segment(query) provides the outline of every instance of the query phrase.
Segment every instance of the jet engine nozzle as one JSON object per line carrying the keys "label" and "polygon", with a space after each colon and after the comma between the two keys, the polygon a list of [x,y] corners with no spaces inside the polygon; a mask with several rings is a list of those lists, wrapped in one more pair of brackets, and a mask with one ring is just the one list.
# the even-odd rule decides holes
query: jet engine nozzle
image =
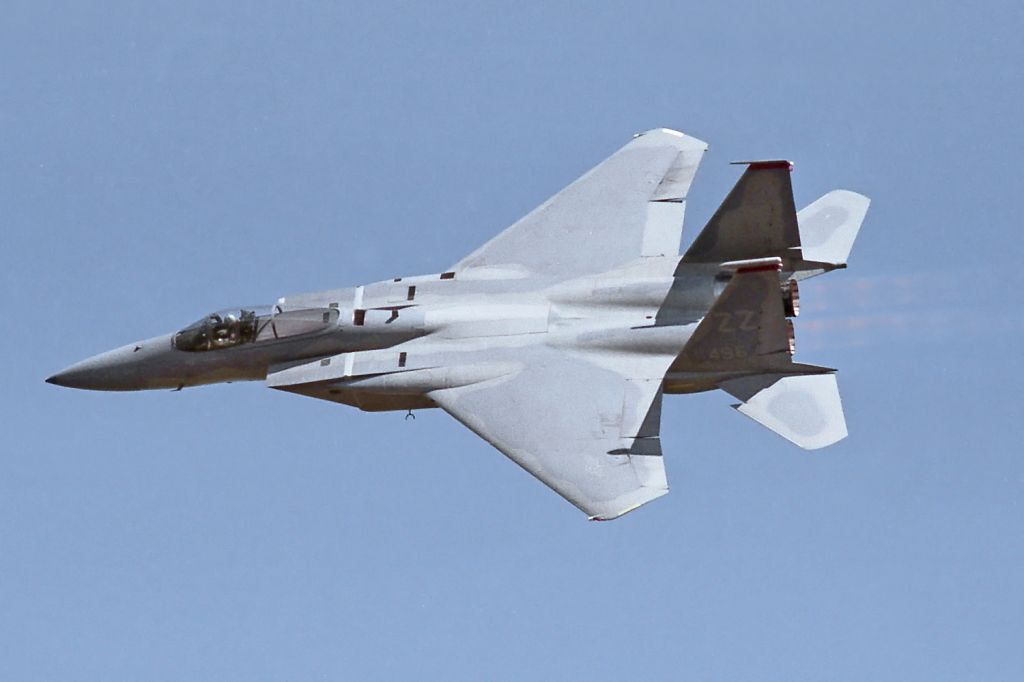
{"label": "jet engine nozzle", "polygon": [[796,280],[790,279],[782,288],[782,294],[785,313],[786,317],[798,317],[800,308],[799,302],[800,300],[799,292],[799,288]]}

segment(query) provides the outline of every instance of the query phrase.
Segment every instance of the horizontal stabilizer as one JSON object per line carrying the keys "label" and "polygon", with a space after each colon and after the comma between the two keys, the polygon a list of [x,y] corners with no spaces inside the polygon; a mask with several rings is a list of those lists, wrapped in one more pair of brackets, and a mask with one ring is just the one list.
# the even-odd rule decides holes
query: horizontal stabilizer
{"label": "horizontal stabilizer", "polygon": [[783,376],[772,374],[721,382],[720,388],[740,399],[742,403],[734,406],[737,410],[795,444],[805,449],[818,449],[832,444],[847,437],[847,430],[836,379],[833,374],[823,374],[796,376]]}
{"label": "horizontal stabilizer", "polygon": [[[803,257],[805,261],[836,265],[845,265],[869,206],[871,199],[860,194],[845,190],[833,190],[799,211],[797,215]],[[796,273],[797,279],[804,279],[820,272],[811,270]]]}

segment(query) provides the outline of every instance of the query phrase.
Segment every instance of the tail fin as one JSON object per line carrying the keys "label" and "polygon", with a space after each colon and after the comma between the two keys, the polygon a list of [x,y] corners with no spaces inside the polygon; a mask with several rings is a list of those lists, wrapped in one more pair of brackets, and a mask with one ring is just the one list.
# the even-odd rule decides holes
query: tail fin
{"label": "tail fin", "polygon": [[833,190],[799,211],[797,215],[803,258],[829,267],[805,269],[794,274],[797,279],[805,279],[837,267],[844,267],[870,204],[868,197],[846,190]]}
{"label": "tail fin", "polygon": [[782,291],[778,273],[783,265],[778,257],[745,262],[739,266],[721,294],[700,323],[669,371],[726,371],[765,368],[789,363],[791,350],[791,330],[785,314]]}
{"label": "tail fin", "polygon": [[848,435],[833,369],[792,362],[794,336],[784,303],[784,293],[779,280],[779,271],[783,268],[781,258],[768,258],[734,264],[735,273],[668,371],[722,376],[719,387],[742,401],[736,409],[804,449],[817,449],[834,443]]}
{"label": "tail fin", "polygon": [[792,165],[788,160],[747,162],[747,168],[718,209],[684,255],[683,263],[714,263],[770,257],[799,258],[800,238],[790,176]]}
{"label": "tail fin", "polygon": [[721,382],[720,387],[743,402],[733,406],[742,413],[804,449],[818,449],[835,443],[848,435],[844,414],[834,374],[820,374],[799,376],[774,374],[765,374]]}

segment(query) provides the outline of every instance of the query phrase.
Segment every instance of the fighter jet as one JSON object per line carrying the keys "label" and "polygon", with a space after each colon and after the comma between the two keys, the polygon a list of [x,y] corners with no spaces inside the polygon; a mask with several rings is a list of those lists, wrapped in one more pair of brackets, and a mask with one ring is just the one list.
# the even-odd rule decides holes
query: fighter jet
{"label": "fighter jet", "polygon": [[794,361],[794,319],[799,313],[799,281],[844,267],[870,200],[851,191],[833,190],[797,213],[792,193],[790,161],[748,161],[737,183],[684,254],[679,255],[684,210],[692,180],[708,145],[674,130],[656,129],[638,135],[600,164],[444,272],[280,298],[273,305],[216,311],[173,333],[141,341],[90,358],[46,379],[56,385],[97,390],[177,389],[220,382],[259,380],[272,388],[374,411],[444,410],[594,520],[612,520],[668,492],[660,435],[662,396],[721,389],[738,399],[735,409],[802,448],[818,449],[846,437],[847,430],[833,369]]}

